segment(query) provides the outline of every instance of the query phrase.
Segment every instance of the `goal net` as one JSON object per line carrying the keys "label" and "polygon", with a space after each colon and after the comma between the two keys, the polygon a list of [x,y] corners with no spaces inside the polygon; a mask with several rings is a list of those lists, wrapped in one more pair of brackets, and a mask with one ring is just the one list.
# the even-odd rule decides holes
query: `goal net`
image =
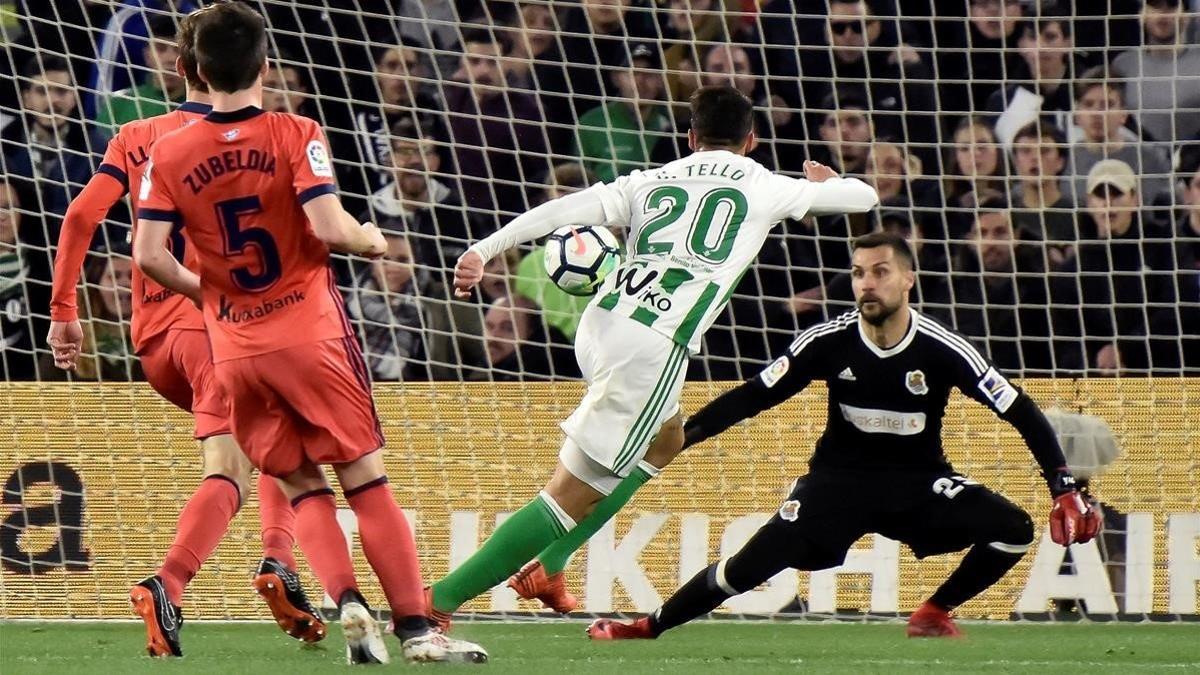
{"label": "goal net", "polygon": [[[798,178],[813,158],[876,187],[883,203],[867,215],[785,221],[776,228],[689,366],[683,411],[695,410],[737,381],[754,375],[803,329],[854,307],[848,269],[851,238],[880,228],[904,234],[918,252],[914,306],[961,331],[1051,413],[1072,465],[1105,507],[1105,531],[1095,542],[1062,550],[1043,532],[1050,503],[1029,451],[1012,428],[956,393],[946,413],[944,441],[954,467],[1029,510],[1040,537],[1017,569],[958,613],[974,618],[1196,617],[1200,574],[1200,339],[1200,22],[1193,3],[1060,2],[881,0],[858,2],[663,0],[504,1],[265,0],[253,3],[269,21],[272,58],[263,107],[314,117],[328,135],[343,203],[388,233],[389,255],[377,264],[335,256],[334,270],[373,378],[393,489],[413,520],[426,578],[436,579],[465,559],[506,515],[523,505],[551,472],[562,437],[558,427],[583,392],[571,345],[585,301],[561,293],[546,279],[537,242],[491,262],[479,292],[462,301],[448,292],[448,274],[465,247],[546,199],[688,154],[688,95],[704,84],[731,83],[755,102],[756,161]],[[46,345],[52,264],[65,208],[94,173],[108,138],[122,123],[166,111],[182,98],[169,35],[195,2],[1,2],[0,169],[0,481],[0,619],[125,618],[128,586],[156,569],[174,534],[175,518],[202,475],[190,419],[147,387],[130,340],[129,213],[117,207],[97,230],[78,291],[86,349],[73,376],[53,367]],[[796,398],[685,453],[575,556],[566,574],[587,613],[648,612],[707,563],[735,551],[779,506],[824,428],[825,390],[817,383]],[[918,560],[898,542],[868,535],[836,570],[782,574],[719,609],[722,616],[885,618],[909,613],[943,581],[961,555]],[[187,590],[188,619],[266,619],[248,584],[260,554],[256,496],[250,495],[223,543]],[[467,613],[512,614],[539,610],[501,587],[463,607]],[[362,579],[370,579],[351,511],[339,513]],[[382,593],[368,581],[368,599],[383,607]]]}

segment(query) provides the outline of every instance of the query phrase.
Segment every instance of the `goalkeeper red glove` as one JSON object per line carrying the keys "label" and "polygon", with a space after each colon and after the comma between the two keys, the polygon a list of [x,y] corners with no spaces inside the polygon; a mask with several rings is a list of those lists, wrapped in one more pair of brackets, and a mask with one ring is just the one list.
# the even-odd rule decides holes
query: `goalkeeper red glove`
{"label": "goalkeeper red glove", "polygon": [[1086,494],[1074,490],[1056,496],[1050,516],[1050,531],[1052,540],[1059,545],[1068,546],[1073,543],[1085,543],[1091,540],[1098,534],[1101,524],[1101,516],[1093,501]]}
{"label": "goalkeeper red glove", "polygon": [[1073,543],[1084,543],[1091,540],[1098,534],[1102,520],[1101,515],[1093,500],[1086,492],[1078,490],[1075,479],[1067,467],[1062,467],[1048,481],[1054,502],[1050,517],[1050,530],[1052,540],[1062,546],[1068,546]]}

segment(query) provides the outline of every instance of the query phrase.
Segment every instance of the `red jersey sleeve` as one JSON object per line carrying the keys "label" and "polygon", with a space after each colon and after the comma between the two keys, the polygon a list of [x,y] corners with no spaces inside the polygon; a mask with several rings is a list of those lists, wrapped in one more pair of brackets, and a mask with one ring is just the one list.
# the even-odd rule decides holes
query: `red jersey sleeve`
{"label": "red jersey sleeve", "polygon": [[64,217],[55,257],[50,315],[52,321],[72,321],[78,319],[76,290],[82,266],[96,229],[113,205],[124,195],[128,188],[128,177],[124,169],[124,145],[122,137],[119,133],[109,143],[102,163],[86,186],[70,204]]}
{"label": "red jersey sleeve", "polygon": [[293,174],[293,187],[298,200],[301,205],[318,196],[336,193],[333,169],[327,142],[319,125],[313,120],[297,116],[292,116],[297,125],[288,142],[288,158]]}
{"label": "red jersey sleeve", "polygon": [[167,154],[165,146],[170,144],[159,141],[153,148],[147,165],[141,180],[138,197],[138,209],[137,218],[146,220],[167,221],[177,225],[181,222],[179,207],[169,188],[171,182],[168,177],[162,175],[161,167],[167,164]]}

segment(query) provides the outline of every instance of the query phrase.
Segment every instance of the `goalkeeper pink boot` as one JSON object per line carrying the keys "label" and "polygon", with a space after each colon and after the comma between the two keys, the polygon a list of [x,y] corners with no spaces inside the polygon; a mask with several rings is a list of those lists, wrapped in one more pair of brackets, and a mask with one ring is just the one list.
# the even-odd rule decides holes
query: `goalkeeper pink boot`
{"label": "goalkeeper pink boot", "polygon": [[958,638],[962,637],[962,633],[953,621],[950,612],[927,601],[910,616],[907,628],[907,637],[943,637]]}

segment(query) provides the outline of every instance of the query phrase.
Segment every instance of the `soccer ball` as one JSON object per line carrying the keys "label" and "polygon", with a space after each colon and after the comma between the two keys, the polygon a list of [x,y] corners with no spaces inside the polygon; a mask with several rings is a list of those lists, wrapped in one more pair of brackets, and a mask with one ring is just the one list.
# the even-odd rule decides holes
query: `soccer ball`
{"label": "soccer ball", "polygon": [[586,226],[567,226],[558,229],[550,235],[545,245],[544,260],[546,271],[551,280],[566,293],[577,296],[586,296],[595,294],[607,275],[620,265],[619,243],[616,238],[607,228]]}

